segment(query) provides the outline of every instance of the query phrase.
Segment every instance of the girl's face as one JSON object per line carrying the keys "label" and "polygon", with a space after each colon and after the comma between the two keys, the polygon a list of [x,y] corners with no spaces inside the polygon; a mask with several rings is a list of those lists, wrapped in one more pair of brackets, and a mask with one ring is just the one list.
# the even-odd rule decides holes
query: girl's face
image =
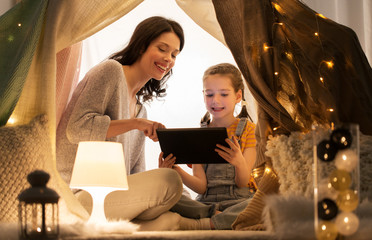
{"label": "girl's face", "polygon": [[157,80],[160,80],[171,70],[175,63],[176,58],[179,52],[180,45],[180,41],[177,35],[173,32],[167,32],[162,34],[157,38],[151,42],[147,49],[142,55],[139,60],[140,65],[143,73],[146,74],[146,78],[149,79],[153,78]]}
{"label": "girl's face", "polygon": [[215,74],[216,75],[211,75],[206,78],[203,83],[204,87],[204,99],[206,106],[208,112],[212,115],[214,120],[225,118],[229,118],[234,117],[234,111],[236,103],[240,102],[242,98],[242,93],[240,89],[236,94],[233,88],[230,77],[225,75]]}

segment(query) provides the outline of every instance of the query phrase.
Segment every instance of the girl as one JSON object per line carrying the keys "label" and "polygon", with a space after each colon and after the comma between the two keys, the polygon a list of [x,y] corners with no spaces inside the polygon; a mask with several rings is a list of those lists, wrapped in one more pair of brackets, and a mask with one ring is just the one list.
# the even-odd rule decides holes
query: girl
{"label": "girl", "polygon": [[[145,136],[157,142],[156,128],[165,128],[161,123],[147,120],[147,114],[143,103],[150,100],[154,97],[162,97],[165,93],[164,84],[171,74],[177,56],[182,50],[184,43],[184,37],[182,28],[177,22],[161,17],[151,17],[141,22],[136,28],[128,44],[123,50],[116,53],[90,70],[79,84],[74,92],[71,100],[62,117],[57,130],[57,167],[65,181],[69,183],[79,141],[112,141],[122,143],[124,152],[128,177],[129,191],[116,191],[107,195],[105,202],[105,214],[108,219],[126,219],[140,221],[151,221],[169,210],[179,199],[182,193],[182,183],[180,177],[173,171],[162,169],[140,173],[145,170],[144,150]],[[87,209],[91,208],[90,196],[81,190],[77,195]]]}
{"label": "girl", "polygon": [[[256,142],[254,137],[255,125],[251,122],[246,121],[248,114],[244,105],[241,114],[237,117],[234,116],[235,105],[243,100],[243,82],[240,71],[233,65],[227,63],[223,63],[211,67],[206,70],[203,77],[204,97],[205,104],[208,112],[202,121],[202,126],[211,127],[226,127],[230,139],[225,139],[230,148],[217,144],[215,151],[230,164],[209,164],[205,165],[195,164],[192,165],[193,175],[188,174],[178,166],[174,164],[176,157],[171,154],[164,159],[162,152],[159,157],[159,167],[171,167],[179,173],[183,181],[183,183],[198,194],[196,201],[185,196],[171,209],[186,218],[182,218],[180,224],[180,229],[231,229],[231,225],[237,216],[247,205],[249,200],[253,194],[251,190],[251,172],[255,161],[256,155],[255,146]],[[212,120],[209,119],[209,115],[212,115]]]}

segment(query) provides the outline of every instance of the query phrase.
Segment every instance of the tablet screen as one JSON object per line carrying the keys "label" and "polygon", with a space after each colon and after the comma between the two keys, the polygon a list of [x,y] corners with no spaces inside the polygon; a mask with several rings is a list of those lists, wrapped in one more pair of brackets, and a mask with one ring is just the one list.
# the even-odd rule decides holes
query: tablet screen
{"label": "tablet screen", "polygon": [[164,153],[164,157],[168,156],[171,152],[176,158],[175,164],[205,164],[228,163],[214,151],[216,150],[216,143],[229,147],[225,140],[228,137],[226,128],[222,127],[218,127],[216,128],[179,128],[157,129],[157,133],[161,149]]}

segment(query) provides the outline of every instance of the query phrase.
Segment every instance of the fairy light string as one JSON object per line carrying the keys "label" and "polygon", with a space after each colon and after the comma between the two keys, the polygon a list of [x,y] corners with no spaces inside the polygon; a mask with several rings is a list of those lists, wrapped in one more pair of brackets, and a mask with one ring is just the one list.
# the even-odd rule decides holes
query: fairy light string
{"label": "fairy light string", "polygon": [[[335,58],[331,55],[327,53],[322,40],[322,33],[320,28],[321,20],[328,19],[323,15],[314,11],[314,26],[315,30],[309,30],[309,38],[316,40],[319,44],[313,44],[319,46],[323,57],[319,61],[317,69],[318,73],[318,80],[322,87],[327,88],[327,81],[329,81],[328,77],[332,76],[332,72],[334,71],[336,63]],[[301,70],[301,65],[302,61],[296,59],[296,52],[297,46],[288,38],[288,34],[284,34],[285,40],[287,43],[285,48],[281,48],[282,43],[270,45],[268,42],[263,43],[263,50],[272,54],[274,61],[274,79],[280,77],[280,64],[276,62],[279,56],[284,57],[291,62],[293,67],[297,69],[299,80],[302,81]],[[287,27],[286,16],[286,12],[281,6],[279,1],[271,1],[273,15],[276,20],[272,23],[271,30],[271,35],[273,43],[276,43],[277,33],[276,31],[288,32],[285,28]],[[326,116],[331,116],[331,118],[327,117],[327,121],[331,126],[335,121],[336,111],[336,107],[329,105],[324,109]],[[329,114],[329,109],[332,109],[332,115]],[[279,15],[282,19],[278,19]],[[316,72],[314,72],[315,76],[316,79]],[[288,30],[290,31],[290,26]],[[280,48],[280,53],[278,47]]]}

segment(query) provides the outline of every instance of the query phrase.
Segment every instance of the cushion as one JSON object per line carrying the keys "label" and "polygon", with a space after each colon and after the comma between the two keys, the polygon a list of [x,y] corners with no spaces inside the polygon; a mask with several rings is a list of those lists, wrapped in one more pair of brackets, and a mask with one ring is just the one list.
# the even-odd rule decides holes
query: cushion
{"label": "cushion", "polygon": [[289,136],[283,135],[279,135],[274,137],[270,136],[266,146],[267,150],[265,154],[271,158],[273,166],[278,176],[280,185],[279,190],[280,194],[285,195],[301,195],[309,198],[313,196],[313,172],[312,168],[313,158],[313,149],[312,134],[310,131],[308,134],[297,132],[292,132]]}
{"label": "cushion", "polygon": [[52,152],[50,140],[48,134],[47,123],[47,119],[45,115],[40,115],[36,117],[28,124],[16,126],[6,126],[0,128],[0,214],[0,222],[18,222],[18,202],[17,198],[20,192],[30,186],[27,181],[27,175],[32,171],[38,169],[45,169],[45,163],[52,158]]}
{"label": "cushion", "polygon": [[68,186],[61,178],[56,168],[55,157],[52,150],[49,132],[48,118],[45,114],[34,117],[29,124],[0,127],[0,218],[0,222],[9,223],[18,222],[18,196],[20,192],[31,186],[27,181],[27,175],[34,170],[42,170],[50,174],[50,179],[46,186],[55,190],[60,195],[59,206],[59,223],[71,223],[88,219],[89,215],[85,209],[81,205],[73,194]]}

